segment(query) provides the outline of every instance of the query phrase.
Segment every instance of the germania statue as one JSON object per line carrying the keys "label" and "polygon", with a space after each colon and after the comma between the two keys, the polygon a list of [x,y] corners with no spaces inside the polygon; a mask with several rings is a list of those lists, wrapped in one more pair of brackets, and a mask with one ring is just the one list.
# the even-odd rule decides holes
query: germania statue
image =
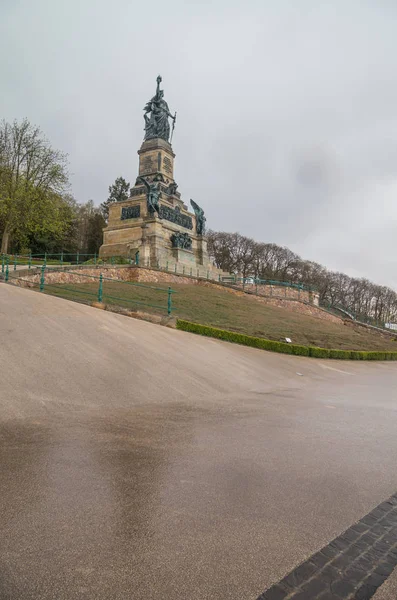
{"label": "germania statue", "polygon": [[173,119],[172,130],[172,134],[175,126],[176,116],[171,114],[167,103],[164,99],[164,91],[160,89],[160,84],[162,80],[160,74],[157,78],[157,84],[156,95],[148,102],[144,108],[145,130],[145,135],[144,140],[149,140],[155,138],[161,138],[168,142],[170,135],[170,129],[169,118]]}

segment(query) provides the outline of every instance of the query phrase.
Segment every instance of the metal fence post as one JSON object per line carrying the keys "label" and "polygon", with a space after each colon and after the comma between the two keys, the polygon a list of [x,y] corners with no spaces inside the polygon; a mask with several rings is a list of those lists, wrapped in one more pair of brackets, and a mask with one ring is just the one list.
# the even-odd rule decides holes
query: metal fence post
{"label": "metal fence post", "polygon": [[6,266],[5,277],[5,281],[8,282],[9,276],[9,265],[7,261]]}
{"label": "metal fence post", "polygon": [[167,311],[168,315],[170,315],[172,310],[172,290],[170,286],[168,289],[168,294]]}
{"label": "metal fence post", "polygon": [[102,303],[103,295],[103,275],[104,274],[100,273],[99,281],[98,296],[98,302],[101,303]]}
{"label": "metal fence post", "polygon": [[60,261],[61,267],[63,264],[63,252],[61,254]]}
{"label": "metal fence post", "polygon": [[17,255],[14,254],[14,271],[16,271],[17,259]]}
{"label": "metal fence post", "polygon": [[97,255],[95,251],[94,258],[94,263],[96,266],[97,262]]}
{"label": "metal fence post", "polygon": [[47,261],[47,253],[45,253],[44,258],[44,265],[46,265]]}
{"label": "metal fence post", "polygon": [[2,273],[4,273],[5,267],[5,261],[4,254],[2,254]]}
{"label": "metal fence post", "polygon": [[44,291],[45,279],[45,264],[43,264],[43,265],[41,268],[40,286],[40,292]]}
{"label": "metal fence post", "polygon": [[76,262],[78,266],[79,263],[79,252],[77,252],[76,257]]}
{"label": "metal fence post", "polygon": [[28,268],[30,271],[32,262],[32,257],[31,253],[30,253],[28,261]]}
{"label": "metal fence post", "polygon": [[207,269],[207,281],[209,278],[209,272]]}

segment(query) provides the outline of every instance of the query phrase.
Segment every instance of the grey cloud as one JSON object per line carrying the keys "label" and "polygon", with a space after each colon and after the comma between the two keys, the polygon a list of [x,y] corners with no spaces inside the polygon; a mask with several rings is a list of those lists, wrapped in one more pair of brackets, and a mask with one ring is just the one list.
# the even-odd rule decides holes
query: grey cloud
{"label": "grey cloud", "polygon": [[162,73],[166,100],[179,113],[174,141],[177,180],[186,202],[191,196],[205,208],[211,228],[238,231],[260,240],[287,245],[303,256],[333,268],[395,286],[397,201],[397,85],[395,81],[397,62],[397,7],[393,1],[337,0],[332,3],[303,0],[295,3],[281,0],[190,2],[175,0],[146,4],[124,0],[51,1],[47,0],[4,2],[0,6],[0,69],[2,90],[0,115],[9,120],[25,116],[42,127],[52,143],[70,154],[73,191],[80,202],[92,198],[98,204],[106,198],[108,185],[120,174],[134,182],[137,170],[137,152],[143,137],[142,107],[154,92],[156,75]]}

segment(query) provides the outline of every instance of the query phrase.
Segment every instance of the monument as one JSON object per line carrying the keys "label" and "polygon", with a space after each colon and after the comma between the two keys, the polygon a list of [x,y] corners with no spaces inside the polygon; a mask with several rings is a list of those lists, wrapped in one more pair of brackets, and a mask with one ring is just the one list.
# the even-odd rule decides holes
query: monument
{"label": "monument", "polygon": [[122,256],[128,257],[141,266],[166,268],[188,273],[190,268],[195,275],[198,269],[216,275],[221,272],[212,265],[209,259],[205,234],[205,218],[203,209],[191,199],[190,203],[194,212],[189,212],[188,206],[183,202],[174,177],[174,154],[171,144],[177,115],[171,113],[160,86],[162,79],[158,75],[156,93],[144,107],[145,133],[143,143],[138,151],[139,159],[139,167],[138,176],[127,200],[110,204],[108,224],[104,231],[104,242],[100,249],[100,257]]}

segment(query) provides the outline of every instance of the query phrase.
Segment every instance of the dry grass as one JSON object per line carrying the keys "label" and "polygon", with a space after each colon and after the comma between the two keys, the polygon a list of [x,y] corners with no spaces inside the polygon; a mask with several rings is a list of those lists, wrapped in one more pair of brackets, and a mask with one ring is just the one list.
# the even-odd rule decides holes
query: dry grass
{"label": "dry grass", "polygon": [[[388,335],[368,330],[362,327],[333,323],[293,311],[293,302],[290,310],[264,304],[257,301],[254,296],[232,294],[222,289],[208,286],[181,284],[173,284],[172,288],[176,293],[172,295],[173,316],[203,324],[273,340],[282,341],[287,336],[296,344],[310,345],[327,348],[357,350],[397,350],[397,340]],[[107,304],[112,304],[162,314],[166,314],[167,300],[167,286],[163,284],[151,284],[151,289],[134,284],[129,285],[105,281],[103,291],[103,301]],[[86,284],[77,284],[55,285],[47,288],[47,293],[55,294],[63,297],[92,303],[96,298],[98,282]]]}

